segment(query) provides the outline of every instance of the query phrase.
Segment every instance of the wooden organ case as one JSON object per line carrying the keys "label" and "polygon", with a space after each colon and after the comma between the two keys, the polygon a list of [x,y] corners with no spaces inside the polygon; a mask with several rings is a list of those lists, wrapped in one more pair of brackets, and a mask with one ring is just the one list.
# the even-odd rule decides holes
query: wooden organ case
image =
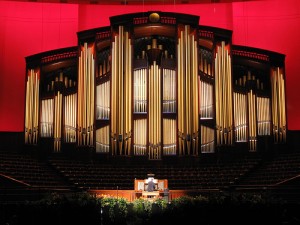
{"label": "wooden organ case", "polygon": [[24,136],[26,146],[37,147],[50,152],[74,151],[76,149],[88,150],[106,156],[119,156],[142,157],[151,160],[160,160],[166,157],[183,156],[197,157],[202,154],[213,153],[223,149],[240,147],[249,151],[259,151],[265,141],[275,144],[285,144],[287,129],[286,116],[284,55],[260,49],[232,45],[232,31],[199,25],[199,17],[193,15],[163,12],[143,12],[110,17],[110,26],[78,32],[78,46],[46,52],[26,57],[26,79],[25,122]]}

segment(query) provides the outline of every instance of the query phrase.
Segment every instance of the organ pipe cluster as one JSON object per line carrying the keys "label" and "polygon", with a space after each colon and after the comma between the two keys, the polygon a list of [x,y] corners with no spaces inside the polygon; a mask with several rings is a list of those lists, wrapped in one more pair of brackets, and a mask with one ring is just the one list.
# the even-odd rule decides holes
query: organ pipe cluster
{"label": "organ pipe cluster", "polygon": [[200,80],[200,76],[198,79],[199,85],[199,99],[200,111],[199,109],[201,119],[210,119],[214,117],[213,104],[213,85]]}
{"label": "organ pipe cluster", "polygon": [[270,135],[271,133],[271,120],[270,103],[270,99],[266,97],[257,97],[257,121],[258,131],[258,135]]}
{"label": "organ pipe cluster", "polygon": [[110,64],[109,60],[104,60],[101,65],[101,62],[98,66],[98,74],[97,72],[96,77],[100,77],[104,75],[109,72],[110,72]]}
{"label": "organ pipe cluster", "polygon": [[202,55],[204,54],[200,54],[199,64],[199,68],[201,72],[205,73],[206,75],[213,76],[213,73],[212,64],[208,62],[208,60]]}
{"label": "organ pipe cluster", "polygon": [[167,69],[163,69],[163,112],[175,113],[176,111],[176,77],[175,70]]}
{"label": "organ pipe cluster", "polygon": [[59,152],[61,149],[61,134],[62,116],[62,94],[58,91],[54,99],[54,150],[55,152]]}
{"label": "organ pipe cluster", "polygon": [[112,43],[112,58],[111,89],[112,87],[111,94],[112,103],[111,106],[111,133],[112,155],[130,155],[131,137],[131,100],[132,92],[131,88],[132,76],[132,68],[131,53],[132,51],[131,40],[129,37],[129,33],[125,31],[123,26],[119,26],[118,33],[116,34]]}
{"label": "organ pipe cluster", "polygon": [[178,58],[177,56],[178,62],[177,64],[178,68],[178,122],[179,142],[178,145],[180,155],[198,155],[198,135],[199,131],[198,124],[198,95],[194,93],[198,93],[198,53],[197,42],[195,39],[195,35],[191,29],[189,25],[185,25],[184,30],[180,31],[177,48]]}
{"label": "organ pipe cluster", "polygon": [[161,157],[161,81],[160,83],[161,77],[161,71],[156,63],[156,61],[154,61],[150,68],[149,75],[149,114],[148,112],[149,120],[149,159],[160,159]]}
{"label": "organ pipe cluster", "polygon": [[241,86],[244,87],[246,86],[247,82],[252,81],[254,81],[256,84],[256,89],[258,90],[262,90],[264,89],[264,85],[263,82],[262,82],[257,78],[253,75],[252,76],[250,71],[248,71],[248,74],[243,76],[243,77],[238,78],[240,79],[235,80],[235,85]]}
{"label": "organ pipe cluster", "polygon": [[41,137],[52,137],[53,133],[53,114],[54,110],[53,101],[55,101],[51,98],[52,99],[46,99],[41,101],[41,111],[40,128],[41,129],[40,133]]}
{"label": "organ pipe cluster", "polygon": [[109,153],[109,126],[105,126],[96,130],[96,152],[99,153]]}
{"label": "organ pipe cluster", "polygon": [[257,146],[257,130],[256,105],[256,97],[252,89],[248,92],[247,97],[248,95],[248,106],[249,124],[249,150],[251,151],[255,151]]}
{"label": "organ pipe cluster", "polygon": [[163,119],[163,155],[176,155],[176,120],[174,119]]}
{"label": "organ pipe cluster", "polygon": [[96,119],[109,119],[110,113],[110,81],[108,81],[106,82],[101,84],[96,87],[97,98],[96,109]]}
{"label": "organ pipe cluster", "polygon": [[274,142],[277,143],[282,143],[286,142],[286,119],[285,98],[285,83],[282,69],[278,67],[274,68],[272,68],[271,76],[272,98],[272,112],[273,128]]}
{"label": "organ pipe cluster", "polygon": [[140,119],[138,120],[134,120],[134,141],[133,145],[134,155],[139,155],[143,156],[146,155],[147,143],[147,120],[145,119]]}
{"label": "organ pipe cluster", "polygon": [[147,111],[147,69],[143,68],[144,69],[140,69],[134,70],[134,112],[139,113],[146,113]]}
{"label": "organ pipe cluster", "polygon": [[28,70],[26,86],[26,99],[25,120],[25,143],[28,144],[37,144],[38,140],[39,130],[38,128],[39,124],[39,84],[40,81],[39,76],[39,72],[35,72],[33,69],[29,69],[31,70]]}
{"label": "organ pipe cluster", "polygon": [[231,83],[232,79],[231,70],[231,57],[228,48],[223,40],[220,45],[217,46],[215,57],[215,87],[216,109],[216,133],[217,145],[232,145],[233,137],[233,132],[232,128],[233,126],[232,97],[232,87]]}
{"label": "organ pipe cluster", "polygon": [[64,84],[65,88],[69,88],[77,86],[76,85],[76,81],[74,81],[67,76],[64,75],[63,72],[60,72],[58,77],[57,75],[54,80],[50,81],[47,86],[47,90],[48,92],[53,91],[54,91],[54,85],[56,82],[60,82]]}
{"label": "organ pipe cluster", "polygon": [[206,126],[201,125],[201,152],[204,153],[212,153],[214,152],[215,142],[215,138],[214,129],[210,128]]}
{"label": "organ pipe cluster", "polygon": [[67,143],[75,143],[76,141],[76,130],[77,106],[77,93],[75,93],[65,96],[64,97],[64,141]]}
{"label": "organ pipe cluster", "polygon": [[247,98],[246,94],[245,94],[234,92],[234,113],[235,133],[235,141],[238,142],[247,142],[247,135],[248,137],[247,130]]}
{"label": "organ pipe cluster", "polygon": [[95,78],[94,69],[95,64],[94,55],[94,45],[89,46],[86,42],[80,49],[79,63],[78,76],[78,121],[77,119],[78,125],[78,146],[89,146],[94,144],[94,100],[94,76]]}

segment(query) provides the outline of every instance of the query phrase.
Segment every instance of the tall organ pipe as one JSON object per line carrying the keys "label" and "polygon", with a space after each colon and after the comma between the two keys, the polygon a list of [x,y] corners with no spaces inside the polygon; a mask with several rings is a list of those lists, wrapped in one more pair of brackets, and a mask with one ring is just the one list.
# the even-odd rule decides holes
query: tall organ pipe
{"label": "tall organ pipe", "polygon": [[132,74],[132,66],[131,57],[132,47],[128,32],[125,32],[123,26],[119,26],[118,32],[114,38],[112,45],[112,71],[111,84],[112,88],[111,93],[111,97],[112,101],[111,106],[111,132],[112,154],[115,155],[130,155],[131,137],[131,100],[132,92],[131,88]]}
{"label": "tall organ pipe", "polygon": [[272,110],[273,130],[274,142],[277,143],[285,143],[286,141],[286,119],[285,98],[285,83],[283,75],[282,69],[278,67],[272,69],[271,79],[272,93]]}
{"label": "tall organ pipe", "polygon": [[54,150],[55,152],[59,152],[61,149],[61,133],[62,115],[62,95],[59,90],[57,93],[57,94],[54,99],[54,113],[55,111],[54,118]]}
{"label": "tall organ pipe", "polygon": [[183,31],[180,32],[180,36],[178,40],[177,52],[178,52],[178,111],[178,123],[179,145],[179,155],[198,155],[198,135],[199,131],[198,118],[199,113],[198,110],[198,95],[193,94],[198,92],[198,68],[197,43],[194,34],[190,28],[190,26],[186,25]]}
{"label": "tall organ pipe", "polygon": [[94,74],[95,76],[94,65],[95,62],[94,57],[94,46],[89,46],[86,42],[81,48],[79,59],[78,87],[78,120],[77,118],[78,126],[78,146],[89,146],[93,145],[94,139],[94,85],[95,87],[94,80]]}
{"label": "tall organ pipe", "polygon": [[160,159],[161,157],[161,81],[160,83],[161,77],[161,71],[156,63],[156,61],[154,61],[150,68],[149,79],[149,131],[148,129],[149,135],[149,159]]}
{"label": "tall organ pipe", "polygon": [[77,93],[69,95],[65,96],[64,97],[64,141],[67,143],[71,143],[76,142],[76,119],[77,97]]}
{"label": "tall organ pipe", "polygon": [[233,133],[232,127],[233,127],[232,97],[231,70],[231,59],[228,48],[226,50],[225,41],[221,41],[221,46],[217,46],[217,51],[215,55],[215,85],[216,107],[216,125],[217,145],[232,145]]}
{"label": "tall organ pipe", "polygon": [[25,124],[25,143],[28,144],[37,144],[38,138],[38,134],[39,108],[39,73],[34,71],[33,69],[29,69],[28,72],[26,87],[26,97]]}

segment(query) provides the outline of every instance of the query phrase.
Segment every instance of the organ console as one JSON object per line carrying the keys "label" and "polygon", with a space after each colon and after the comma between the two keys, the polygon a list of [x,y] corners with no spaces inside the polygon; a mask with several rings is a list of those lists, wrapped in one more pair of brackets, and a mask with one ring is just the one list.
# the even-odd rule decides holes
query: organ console
{"label": "organ console", "polygon": [[283,144],[287,141],[286,109],[284,55],[264,50],[242,46],[232,45],[232,31],[218,28],[199,25],[199,17],[187,14],[160,12],[143,12],[111,17],[110,26],[78,32],[78,46],[50,51],[26,57],[26,86],[24,140],[27,146],[47,148],[54,152],[79,149],[91,149],[96,153],[117,157],[118,156],[142,157],[152,160],[159,160],[173,156],[190,156],[197,157],[202,154],[213,153],[223,149],[235,148],[244,143],[250,152],[260,151],[259,146],[262,137],[271,138],[274,145]]}
{"label": "organ console", "polygon": [[[166,195],[166,190],[168,190],[168,180],[166,179],[154,179],[154,174],[148,174],[148,178],[146,179],[135,179],[134,182],[135,198],[142,198],[150,200],[153,200],[159,197],[160,196],[164,197],[165,193]],[[152,180],[154,184],[155,187],[153,191],[148,191],[148,183],[151,179]]]}

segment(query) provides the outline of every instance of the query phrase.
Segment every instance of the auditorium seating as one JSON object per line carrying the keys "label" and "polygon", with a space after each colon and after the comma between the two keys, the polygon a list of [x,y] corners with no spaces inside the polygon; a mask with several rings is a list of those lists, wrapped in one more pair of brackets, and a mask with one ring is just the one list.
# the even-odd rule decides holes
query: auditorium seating
{"label": "auditorium seating", "polygon": [[4,177],[13,181],[17,184],[22,184],[27,187],[32,187],[58,189],[68,189],[70,185],[65,182],[63,177],[59,176],[56,172],[47,162],[27,154],[23,154],[9,151],[0,151],[0,174]]}
{"label": "auditorium seating", "polygon": [[141,163],[110,163],[102,163],[96,160],[90,161],[86,161],[57,157],[51,157],[49,161],[61,174],[67,178],[69,182],[81,189],[112,189],[133,190],[134,179],[145,179],[149,172],[154,173],[157,179],[168,179],[169,188],[173,190],[208,189],[219,189],[226,188],[232,185],[246,173],[257,165],[260,161],[260,157],[240,157],[236,159],[228,160],[220,160],[214,159],[209,162],[205,159],[192,163],[193,159],[189,162],[182,163],[178,162],[174,163],[157,163],[153,162]]}
{"label": "auditorium seating", "polygon": [[190,158],[178,158],[174,161],[170,160],[156,162],[147,160],[141,161],[137,158],[118,158],[118,160],[98,160],[97,158],[85,159],[70,157],[59,154],[53,154],[41,159],[29,154],[5,151],[0,151],[0,173],[3,177],[7,177],[22,183],[27,187],[38,188],[59,189],[94,190],[134,190],[134,179],[146,179],[148,173],[154,173],[157,179],[168,179],[169,190],[223,190],[229,188],[248,186],[249,187],[275,186],[295,177],[300,175],[300,153],[292,153],[275,155],[266,159],[255,153],[236,155],[231,154],[224,157],[217,154],[205,154],[196,159]]}
{"label": "auditorium seating", "polygon": [[263,163],[255,170],[254,170],[242,179],[240,180],[239,185],[244,186],[274,186],[279,185],[299,175],[300,175],[300,153],[281,153],[263,161]]}

